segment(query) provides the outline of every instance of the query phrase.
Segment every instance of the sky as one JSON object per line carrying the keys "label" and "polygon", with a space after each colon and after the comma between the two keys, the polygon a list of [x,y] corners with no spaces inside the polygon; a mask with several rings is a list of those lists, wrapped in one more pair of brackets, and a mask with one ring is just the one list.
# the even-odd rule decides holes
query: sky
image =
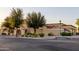
{"label": "sky", "polygon": [[[24,17],[26,17],[28,13],[30,13],[34,11],[37,12],[41,12],[42,15],[44,15],[47,22],[48,23],[58,23],[60,19],[62,22],[63,23],[71,25],[75,25],[76,19],[78,19],[79,17],[79,7],[20,7],[23,11]],[[11,11],[12,8],[10,7],[0,7],[0,24],[3,22],[6,17],[10,15]]]}

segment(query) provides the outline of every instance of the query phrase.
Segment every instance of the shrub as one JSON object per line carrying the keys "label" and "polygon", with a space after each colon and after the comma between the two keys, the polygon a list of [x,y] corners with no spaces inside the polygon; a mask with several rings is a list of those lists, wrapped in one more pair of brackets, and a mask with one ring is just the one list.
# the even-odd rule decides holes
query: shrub
{"label": "shrub", "polygon": [[28,37],[27,33],[26,32],[25,37]]}
{"label": "shrub", "polygon": [[76,35],[79,35],[79,33],[76,33]]}
{"label": "shrub", "polygon": [[27,33],[26,32],[25,37],[31,37],[32,35],[32,33]]}
{"label": "shrub", "polygon": [[61,35],[64,36],[72,36],[73,34],[69,32],[62,32]]}
{"label": "shrub", "polygon": [[39,35],[40,37],[44,37],[44,33],[40,33]]}
{"label": "shrub", "polygon": [[24,35],[20,35],[23,37],[24,37]]}
{"label": "shrub", "polygon": [[38,34],[34,33],[32,33],[33,38],[34,37],[38,37]]}
{"label": "shrub", "polygon": [[48,33],[48,36],[53,36],[53,33]]}
{"label": "shrub", "polygon": [[35,33],[27,33],[26,32],[25,37],[37,37],[39,35]]}
{"label": "shrub", "polygon": [[27,33],[27,35],[32,35],[32,33]]}
{"label": "shrub", "polygon": [[8,35],[6,33],[2,33],[2,35]]}

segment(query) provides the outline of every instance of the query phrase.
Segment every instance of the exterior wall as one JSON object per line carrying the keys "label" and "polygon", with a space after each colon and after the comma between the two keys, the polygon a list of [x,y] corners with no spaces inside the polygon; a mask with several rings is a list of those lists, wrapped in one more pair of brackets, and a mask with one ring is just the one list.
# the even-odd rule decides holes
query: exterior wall
{"label": "exterior wall", "polygon": [[[37,29],[37,34],[42,33],[44,33],[46,37],[47,35],[48,37],[48,33],[51,33],[55,35],[55,36],[59,36],[60,34],[60,29],[59,28],[55,29],[50,29],[44,26],[44,27]],[[32,34],[34,32],[35,31],[31,28],[30,30]],[[64,32],[64,29],[61,29],[61,32]]]}
{"label": "exterior wall", "polygon": [[12,34],[16,35],[16,29],[14,29],[14,33]]}
{"label": "exterior wall", "polygon": [[[48,33],[52,33],[57,36],[61,35],[60,34],[60,25],[58,24],[54,24],[55,26],[51,28],[48,28],[45,26],[41,28],[35,30],[38,32],[36,32],[37,34],[40,33],[44,33],[46,37],[47,35],[48,37]],[[26,28],[28,33],[29,32],[34,33],[34,29],[32,28],[28,28],[26,24],[22,24],[19,29],[21,30],[21,35],[24,35],[25,33]],[[65,29],[70,30],[68,31],[72,33],[73,32],[75,36],[76,32],[76,28],[72,26],[67,26],[62,24],[61,28],[61,32],[64,32],[64,28],[67,28]],[[17,32],[15,31],[18,29],[14,29],[14,33],[12,34],[16,35]],[[8,34],[8,29],[5,31],[4,32]],[[3,32],[3,29],[5,28],[1,28],[1,32]],[[49,25],[50,27],[50,24]],[[52,27],[52,24],[51,25]],[[72,29],[73,29],[73,30],[72,31]]]}
{"label": "exterior wall", "polygon": [[74,33],[72,34],[76,35],[76,32],[77,28],[72,26],[63,26],[63,28],[67,28],[66,29],[70,31],[68,32]]}
{"label": "exterior wall", "polygon": [[[2,27],[0,32],[2,32],[0,34],[5,33],[8,35],[8,31],[9,29],[5,27]],[[6,29],[6,30],[5,31],[5,29]]]}
{"label": "exterior wall", "polygon": [[[43,27],[35,30],[38,32],[36,32],[37,34],[42,33],[44,33],[46,37],[47,35],[48,37],[48,33],[51,33],[55,35],[55,36],[59,36],[60,34],[60,27],[52,28],[50,29],[45,26]],[[68,31],[72,33],[73,32],[74,34],[75,36],[76,32],[76,29],[71,27],[72,26],[64,26],[61,28],[61,32],[64,32],[64,28],[67,28],[65,29],[70,30]],[[34,33],[34,29],[32,28],[27,28],[27,31],[33,33]],[[22,32],[23,34],[23,29]],[[72,32],[72,28],[73,30]]]}
{"label": "exterior wall", "polygon": [[[43,32],[43,34],[44,32],[47,37],[48,35],[48,33],[52,33],[53,35],[58,36],[60,35],[60,29],[44,29]],[[65,30],[61,29],[61,33],[62,32]]]}

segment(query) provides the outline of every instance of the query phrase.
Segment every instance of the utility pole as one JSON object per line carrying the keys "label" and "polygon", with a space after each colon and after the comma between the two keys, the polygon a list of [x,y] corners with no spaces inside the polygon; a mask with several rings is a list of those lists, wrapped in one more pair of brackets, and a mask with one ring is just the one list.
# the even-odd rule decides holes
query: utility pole
{"label": "utility pole", "polygon": [[61,35],[61,20],[59,20],[60,26],[60,37]]}

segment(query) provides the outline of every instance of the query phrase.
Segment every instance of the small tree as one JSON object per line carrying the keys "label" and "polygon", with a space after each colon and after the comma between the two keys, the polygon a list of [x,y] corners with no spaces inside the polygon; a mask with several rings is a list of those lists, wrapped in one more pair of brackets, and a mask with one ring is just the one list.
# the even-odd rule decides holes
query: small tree
{"label": "small tree", "polygon": [[40,28],[38,27],[43,27],[45,25],[46,21],[44,15],[43,17],[39,11],[39,13],[33,12],[28,14],[27,21],[28,27],[32,27],[34,29],[34,33],[36,33],[36,29]]}
{"label": "small tree", "polygon": [[79,19],[77,19],[76,24],[78,27],[78,33],[79,31]]}
{"label": "small tree", "polygon": [[5,27],[9,29],[8,34],[12,33],[13,32],[14,24],[14,23],[11,19],[11,17],[6,17],[4,23],[3,21],[2,27]]}

